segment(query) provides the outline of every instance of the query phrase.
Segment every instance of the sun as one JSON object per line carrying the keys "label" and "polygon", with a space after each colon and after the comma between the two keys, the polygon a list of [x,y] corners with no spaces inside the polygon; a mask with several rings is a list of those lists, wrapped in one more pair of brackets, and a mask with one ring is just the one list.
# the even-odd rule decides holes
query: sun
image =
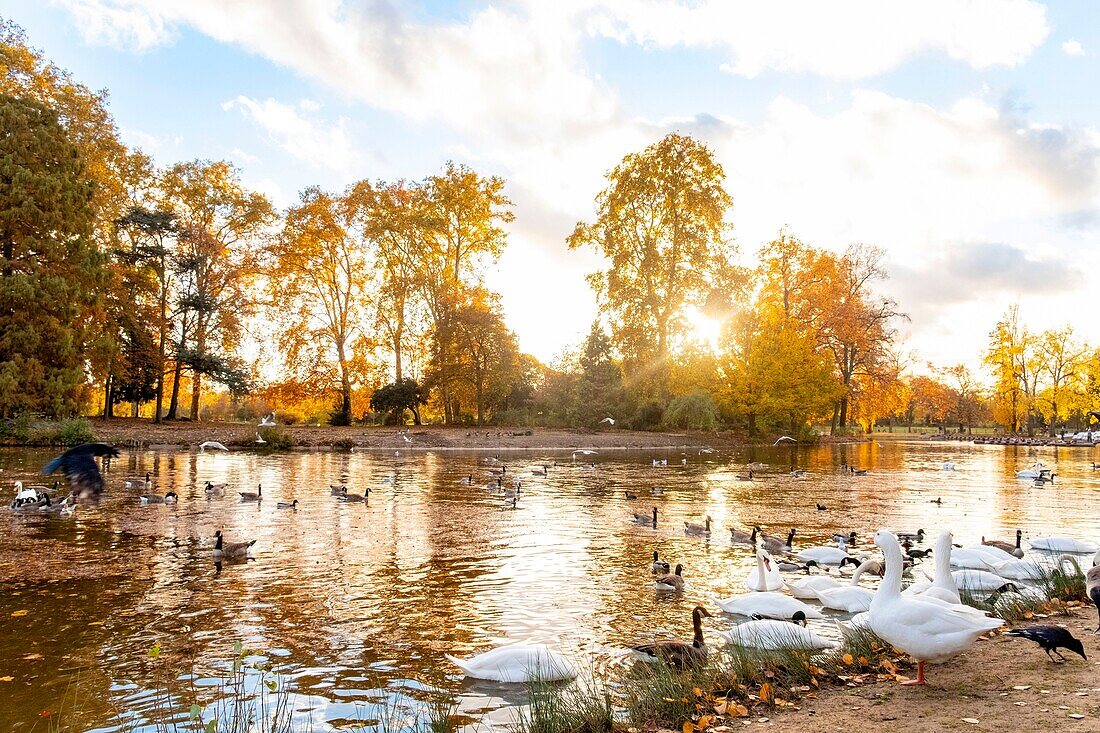
{"label": "sun", "polygon": [[689,327],[687,335],[690,340],[703,344],[712,351],[717,352],[722,331],[723,322],[710,317],[697,310],[692,309],[685,315]]}

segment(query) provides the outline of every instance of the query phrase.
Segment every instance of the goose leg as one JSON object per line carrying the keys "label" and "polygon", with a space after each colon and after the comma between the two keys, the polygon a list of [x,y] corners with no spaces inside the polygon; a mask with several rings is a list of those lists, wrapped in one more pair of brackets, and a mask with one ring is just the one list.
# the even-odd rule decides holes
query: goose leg
{"label": "goose leg", "polygon": [[900,684],[907,685],[922,685],[926,683],[926,680],[924,672],[924,661],[918,661],[917,671],[918,670],[917,678],[914,680],[909,680]]}

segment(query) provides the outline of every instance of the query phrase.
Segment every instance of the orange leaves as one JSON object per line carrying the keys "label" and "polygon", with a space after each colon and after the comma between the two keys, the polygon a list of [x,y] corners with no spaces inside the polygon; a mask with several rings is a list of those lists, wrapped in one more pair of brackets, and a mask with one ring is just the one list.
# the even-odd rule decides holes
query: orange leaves
{"label": "orange leaves", "polygon": [[758,695],[760,700],[765,703],[771,704],[775,701],[774,692],[771,683],[766,682],[761,685]]}

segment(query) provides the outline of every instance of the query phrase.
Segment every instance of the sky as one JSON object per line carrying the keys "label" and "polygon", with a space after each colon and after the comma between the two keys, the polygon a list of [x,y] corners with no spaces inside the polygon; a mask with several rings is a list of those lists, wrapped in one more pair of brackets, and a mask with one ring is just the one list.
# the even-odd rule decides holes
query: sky
{"label": "sky", "polygon": [[164,164],[195,158],[230,159],[247,181],[285,208],[310,184],[337,190],[358,179],[420,179],[453,160],[505,178],[515,215],[505,256],[486,272],[486,284],[502,293],[507,320],[525,350],[548,362],[584,337],[596,309],[584,275],[602,266],[596,252],[567,250],[565,240],[577,221],[589,219],[606,173],[624,157],[674,131],[694,135],[711,146],[727,175],[734,235],[744,265],[783,227],[807,243],[838,251],[857,241],[885,249],[890,279],[880,286],[910,317],[900,330],[917,363],[976,363],[993,325],[1011,302],[1033,329],[1073,326],[1082,337],[1100,345],[1100,246],[1100,96],[1100,4],[1025,0],[770,0],[766,3],[729,0],[522,0],[433,2],[368,0],[0,0],[0,15],[23,26],[33,44],[92,88],[106,88],[123,137]]}

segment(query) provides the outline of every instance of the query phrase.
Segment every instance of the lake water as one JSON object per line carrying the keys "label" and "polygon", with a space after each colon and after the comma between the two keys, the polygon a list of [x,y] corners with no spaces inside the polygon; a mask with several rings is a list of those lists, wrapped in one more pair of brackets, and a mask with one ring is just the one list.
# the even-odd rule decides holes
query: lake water
{"label": "lake water", "polygon": [[[233,653],[233,642],[267,650],[267,659],[296,693],[292,701],[302,729],[348,728],[377,717],[375,703],[425,699],[437,688],[456,694],[463,715],[492,722],[522,699],[522,690],[464,680],[443,655],[468,656],[512,640],[544,640],[595,671],[622,666],[627,646],[669,636],[690,638],[690,608],[714,595],[734,595],[755,561],[750,549],[730,545],[728,528],[759,524],[776,536],[797,527],[796,547],[825,543],[833,532],[856,530],[865,540],[880,526],[906,530],[950,528],[963,545],[987,536],[1009,539],[1019,526],[1027,537],[1059,533],[1099,540],[1097,454],[1087,449],[1021,448],[948,443],[882,442],[809,448],[757,448],[703,455],[675,450],[610,452],[573,462],[568,451],[499,453],[502,463],[485,463],[486,452],[212,453],[125,450],[107,474],[108,488],[98,506],[81,507],[73,518],[0,512],[0,722],[5,730],[41,729],[60,720],[66,730],[115,730],[153,719],[159,707],[151,679],[194,666],[199,683],[208,683]],[[41,481],[36,472],[55,452],[5,448],[0,453],[0,481],[7,496],[15,479]],[[651,552],[685,566],[685,593],[655,593],[648,568]],[[253,561],[216,567],[210,556],[217,529],[233,540],[256,539]],[[180,504],[143,506],[123,481],[149,471],[157,492],[178,491]],[[503,465],[523,483],[517,506],[486,489],[489,468]],[[1037,459],[1056,468],[1057,482],[1039,489],[1013,475]],[[344,504],[330,496],[329,485],[345,478],[352,492],[373,488],[369,504]],[[684,535],[683,521],[701,522],[709,513],[716,527],[710,539]],[[632,523],[631,514],[658,506],[657,530]],[[225,497],[208,499],[201,486],[207,480],[232,484]],[[750,461],[769,464],[751,483],[734,480]],[[263,484],[263,503],[240,503],[235,490],[252,490]],[[845,462],[871,470],[866,476],[845,476],[838,467]],[[736,619],[719,615],[707,622],[708,631],[729,627]],[[299,499],[298,511],[276,510],[276,501]],[[532,475],[532,466],[556,462],[545,477]],[[802,480],[788,476],[792,462],[810,473]],[[669,467],[652,467],[653,457],[668,459]],[[157,660],[147,654],[156,643],[162,651]]]}

